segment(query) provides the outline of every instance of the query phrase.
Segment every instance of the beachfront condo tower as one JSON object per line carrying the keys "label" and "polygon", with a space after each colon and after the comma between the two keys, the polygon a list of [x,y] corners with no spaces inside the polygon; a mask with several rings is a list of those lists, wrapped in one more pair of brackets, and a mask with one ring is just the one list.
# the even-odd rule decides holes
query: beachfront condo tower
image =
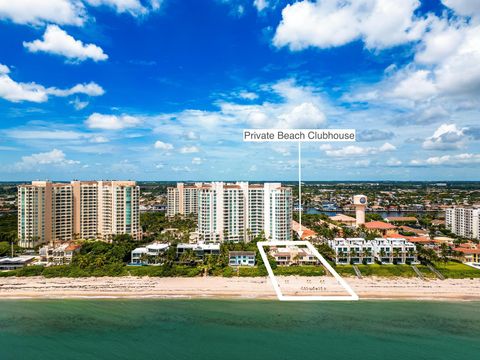
{"label": "beachfront condo tower", "polygon": [[136,240],[141,239],[141,230],[139,222],[139,188],[134,181],[73,181],[69,183],[54,183],[46,181],[34,181],[30,184],[18,186],[18,226],[19,246],[26,248],[33,248],[44,243],[52,243],[68,241],[75,239],[96,239],[109,240],[117,234],[129,234]]}
{"label": "beachfront condo tower", "polygon": [[464,207],[456,207],[447,209],[446,208],[445,219],[446,228],[456,235],[466,238],[473,239],[480,239],[480,208]]}
{"label": "beachfront condo tower", "polygon": [[[192,185],[177,184],[176,188],[168,188],[168,215],[172,216],[178,214],[184,215],[189,214],[196,214],[198,221],[198,231],[199,239],[203,241],[223,241],[240,242],[248,241],[264,232],[266,239],[283,241],[292,239],[291,223],[292,219],[292,192],[290,187],[284,187],[279,183],[251,184],[245,182],[229,183],[220,182],[200,183]],[[185,198],[188,190],[188,200]],[[192,204],[197,204],[195,208]]]}

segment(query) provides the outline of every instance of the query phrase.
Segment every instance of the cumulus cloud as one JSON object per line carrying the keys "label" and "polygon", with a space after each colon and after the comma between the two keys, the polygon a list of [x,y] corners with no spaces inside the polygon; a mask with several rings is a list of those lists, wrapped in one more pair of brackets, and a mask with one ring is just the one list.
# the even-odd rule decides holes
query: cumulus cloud
{"label": "cumulus cloud", "polygon": [[258,98],[258,95],[255,93],[253,92],[243,91],[238,94],[240,98],[248,100],[254,100]]}
{"label": "cumulus cloud", "polygon": [[30,170],[35,169],[38,165],[63,166],[68,165],[79,164],[80,162],[78,161],[67,159],[65,154],[62,150],[54,149],[49,152],[37,153],[27,156],[22,156],[21,161],[16,163],[15,166],[18,170]]}
{"label": "cumulus cloud", "polygon": [[274,45],[278,47],[288,46],[292,50],[300,50],[310,47],[327,48],[341,46],[356,40],[362,40],[368,49],[382,49],[420,39],[430,20],[426,18],[419,18],[413,13],[421,5],[419,0],[404,0],[401,7],[396,0],[359,0],[355,1],[347,0],[320,0],[315,2],[304,0],[286,6],[282,12],[282,20],[277,28],[273,41]]}
{"label": "cumulus cloud", "polygon": [[93,129],[112,130],[120,130],[135,127],[141,124],[142,120],[137,117],[128,115],[109,115],[97,113],[92,113],[85,122],[88,127]]}
{"label": "cumulus cloud", "polygon": [[459,15],[466,16],[476,16],[480,15],[480,2],[472,0],[442,0],[442,3],[453,10]]}
{"label": "cumulus cloud", "polygon": [[154,147],[156,149],[163,150],[161,151],[166,151],[173,150],[174,148],[174,146],[172,144],[163,142],[159,140],[155,142]]}
{"label": "cumulus cloud", "polygon": [[467,164],[475,164],[480,163],[480,154],[466,153],[454,155],[449,155],[430,157],[425,160],[421,160],[415,159],[410,162],[411,165],[416,166],[424,166],[428,165],[433,166],[438,166],[442,165],[449,166],[459,166]]}
{"label": "cumulus cloud", "polygon": [[196,157],[192,158],[192,164],[197,165],[199,165],[203,163],[203,159],[199,157]]}
{"label": "cumulus cloud", "polygon": [[269,7],[270,5],[268,0],[254,0],[253,3],[254,7],[256,8],[258,12],[261,12]]}
{"label": "cumulus cloud", "polygon": [[155,11],[159,10],[163,1],[161,0],[152,0],[148,1],[144,4],[139,0],[85,0],[89,5],[97,7],[100,6],[104,6],[109,7],[113,9],[118,13],[128,13],[134,16],[139,16],[147,14],[150,11]]}
{"label": "cumulus cloud", "polygon": [[200,151],[198,147],[194,146],[187,146],[180,148],[180,153],[184,154],[197,153]]}
{"label": "cumulus cloud", "polygon": [[101,48],[93,44],[85,44],[81,41],[74,38],[56,25],[49,25],[46,29],[42,40],[35,40],[31,42],[24,42],[23,45],[31,52],[44,52],[53,54],[63,56],[72,62],[81,62],[90,59],[96,62],[106,60],[108,57]]}
{"label": "cumulus cloud", "polygon": [[464,129],[458,129],[455,124],[441,124],[431,137],[429,137],[423,142],[422,146],[424,149],[435,150],[455,150],[461,148],[464,144],[465,137],[464,133]]}
{"label": "cumulus cloud", "polygon": [[331,147],[324,147],[327,156],[336,157],[357,157],[361,156],[374,155],[379,153],[390,152],[396,150],[395,146],[389,143],[384,143],[380,148],[373,147],[362,147],[355,145],[351,145],[336,149],[334,149]]}
{"label": "cumulus cloud", "polygon": [[11,1],[3,0],[0,3],[0,19],[6,19],[18,24],[24,24],[41,25],[47,23],[53,23],[63,25],[74,25],[78,26],[83,25],[86,18],[85,9],[81,1],[71,0],[15,0]]}
{"label": "cumulus cloud", "polygon": [[12,102],[18,102],[27,101],[40,103],[47,101],[50,95],[55,96],[64,97],[76,94],[84,94],[90,96],[99,96],[104,94],[103,88],[96,83],[92,82],[85,84],[78,84],[68,89],[59,89],[54,87],[46,88],[43,86],[34,82],[27,83],[17,82],[10,77],[9,73],[10,71],[8,67],[4,65],[0,65],[0,97]]}
{"label": "cumulus cloud", "polygon": [[365,129],[367,130],[362,130],[357,133],[357,141],[368,142],[386,140],[392,139],[394,135],[393,133],[394,132],[375,129]]}

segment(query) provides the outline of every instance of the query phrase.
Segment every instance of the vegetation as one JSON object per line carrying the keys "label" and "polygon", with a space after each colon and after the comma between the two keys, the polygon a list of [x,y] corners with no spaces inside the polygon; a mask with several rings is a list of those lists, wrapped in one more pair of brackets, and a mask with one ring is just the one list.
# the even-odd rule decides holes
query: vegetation
{"label": "vegetation", "polygon": [[479,270],[459,262],[450,261],[445,263],[441,262],[435,263],[435,266],[440,273],[446,278],[450,278],[454,279],[461,278],[480,278],[480,272]]}

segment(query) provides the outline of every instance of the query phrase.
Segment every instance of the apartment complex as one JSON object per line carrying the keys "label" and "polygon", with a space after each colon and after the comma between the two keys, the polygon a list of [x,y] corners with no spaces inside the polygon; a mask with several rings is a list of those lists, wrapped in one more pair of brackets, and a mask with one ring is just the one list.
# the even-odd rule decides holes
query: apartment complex
{"label": "apartment complex", "polygon": [[177,214],[196,214],[198,218],[198,236],[201,241],[217,242],[230,241],[234,242],[247,241],[263,232],[268,240],[292,240],[291,226],[292,216],[292,188],[284,187],[279,183],[251,184],[247,182],[228,183],[220,182],[213,182],[190,185],[178,184],[176,188],[168,188],[168,208],[167,213],[171,216]]}
{"label": "apartment complex", "polygon": [[480,208],[455,207],[455,208],[446,209],[445,220],[446,227],[455,234],[462,237],[473,239],[480,239]]}
{"label": "apartment complex", "polygon": [[337,238],[328,241],[328,245],[335,251],[335,264],[373,264],[375,259],[382,264],[413,264],[418,263],[416,248],[414,244],[403,238],[377,238],[373,240],[366,240],[362,238]]}
{"label": "apartment complex", "polygon": [[141,235],[138,204],[139,198],[139,188],[134,181],[73,181],[69,183],[54,183],[46,181],[34,181],[30,184],[18,186],[18,224],[19,246],[26,248],[31,248],[44,243],[64,242],[74,239],[98,239],[109,240],[113,236],[119,234],[130,234],[135,239],[139,239]]}
{"label": "apartment complex", "polygon": [[193,214],[197,214],[198,210],[198,190],[202,185],[202,183],[197,183],[189,185],[185,185],[184,183],[177,183],[177,187],[169,187],[167,190],[167,202],[168,200],[167,215],[169,216],[173,216],[178,214],[183,215]]}

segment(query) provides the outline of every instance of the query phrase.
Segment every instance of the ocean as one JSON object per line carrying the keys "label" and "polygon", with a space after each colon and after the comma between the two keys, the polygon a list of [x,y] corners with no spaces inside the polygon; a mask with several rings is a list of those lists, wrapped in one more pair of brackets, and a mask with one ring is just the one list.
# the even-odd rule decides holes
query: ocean
{"label": "ocean", "polygon": [[235,359],[349,359],[403,359],[480,359],[480,303],[464,302],[460,303],[379,301],[294,303],[256,300],[7,300],[0,302],[0,359],[183,359],[196,360]]}

